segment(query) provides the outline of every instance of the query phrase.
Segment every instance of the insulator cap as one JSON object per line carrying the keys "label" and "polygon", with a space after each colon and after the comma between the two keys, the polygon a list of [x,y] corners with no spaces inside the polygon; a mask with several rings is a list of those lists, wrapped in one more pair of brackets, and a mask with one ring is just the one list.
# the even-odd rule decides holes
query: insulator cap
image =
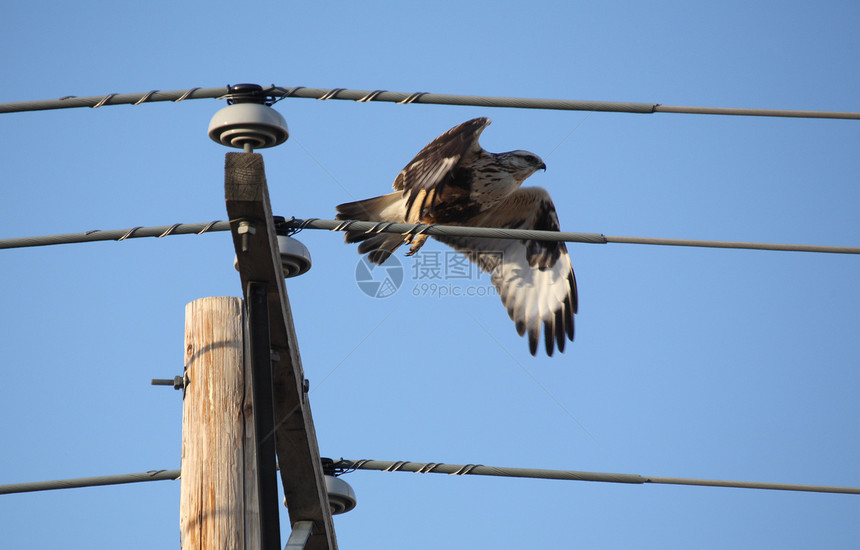
{"label": "insulator cap", "polygon": [[215,141],[223,145],[243,149],[248,143],[252,149],[258,149],[276,146],[286,141],[289,136],[287,124],[283,116],[271,107],[257,103],[235,103],[223,108],[214,115],[209,124],[208,135]]}
{"label": "insulator cap", "polygon": [[296,239],[288,236],[278,235],[277,238],[282,268],[285,278],[295,277],[303,274],[309,270],[312,264],[310,253],[306,246]]}
{"label": "insulator cap", "polygon": [[326,488],[328,494],[331,511],[333,515],[345,513],[355,508],[357,504],[356,496],[354,491],[348,483],[337,477],[326,475],[324,476]]}
{"label": "insulator cap", "polygon": [[[311,268],[312,262],[310,253],[306,246],[298,240],[288,236],[281,235],[277,235],[277,239],[283,275],[285,278],[289,278],[301,275],[305,273]],[[234,260],[233,264],[235,269],[239,271],[238,257],[234,256]]]}

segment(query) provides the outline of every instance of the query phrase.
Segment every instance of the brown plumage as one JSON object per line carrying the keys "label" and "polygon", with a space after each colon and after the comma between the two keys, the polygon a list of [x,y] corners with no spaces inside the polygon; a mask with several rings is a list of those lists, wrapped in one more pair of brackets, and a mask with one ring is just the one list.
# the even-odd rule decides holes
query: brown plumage
{"label": "brown plumage", "polygon": [[[559,224],[552,200],[544,188],[520,188],[524,180],[546,165],[536,154],[520,150],[497,154],[485,151],[478,143],[479,135],[492,122],[487,118],[476,118],[452,128],[428,144],[403,168],[394,181],[394,193],[337,206],[337,219],[492,227],[559,231]],[[563,352],[566,339],[574,340],[574,315],[577,311],[577,294],[575,278],[565,244],[561,242],[434,236],[438,240],[455,248],[488,273],[520,335],[528,335],[530,353],[536,354],[541,330],[547,355],[551,356],[556,346]],[[359,242],[358,253],[367,253],[372,262],[381,264],[402,244],[411,243],[409,256],[420,249],[427,237],[423,234],[414,238],[391,233],[371,234],[359,231],[346,231],[346,243]]]}

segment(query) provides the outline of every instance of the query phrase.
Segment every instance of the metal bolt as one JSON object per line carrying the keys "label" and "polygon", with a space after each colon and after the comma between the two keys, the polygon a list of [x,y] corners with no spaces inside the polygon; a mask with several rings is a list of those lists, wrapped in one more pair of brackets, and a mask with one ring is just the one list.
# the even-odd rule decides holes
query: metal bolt
{"label": "metal bolt", "polygon": [[179,390],[184,389],[185,385],[184,377],[180,376],[176,376],[172,379],[151,379],[151,385],[158,386],[173,386],[174,389]]}
{"label": "metal bolt", "polygon": [[237,234],[241,235],[241,248],[242,252],[247,252],[249,247],[249,236],[255,234],[256,230],[254,226],[248,221],[244,220],[239,222],[239,225],[237,229]]}

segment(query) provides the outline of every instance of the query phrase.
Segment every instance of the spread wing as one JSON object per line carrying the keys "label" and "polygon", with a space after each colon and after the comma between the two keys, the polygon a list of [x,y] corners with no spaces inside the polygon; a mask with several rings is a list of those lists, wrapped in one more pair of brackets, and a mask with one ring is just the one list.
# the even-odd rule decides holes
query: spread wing
{"label": "spread wing", "polygon": [[[564,242],[434,236],[439,240],[463,253],[483,270],[490,273],[491,280],[516,327],[520,335],[528,334],[530,353],[535,356],[542,328],[547,355],[552,356],[556,344],[560,352],[564,350],[565,337],[572,341],[574,336],[574,318],[578,305],[575,277]],[[476,216],[463,225],[560,231],[555,209],[548,192],[540,188],[530,187],[519,189],[498,205]]]}
{"label": "spread wing", "polygon": [[490,118],[483,117],[467,121],[449,130],[424,147],[400,172],[393,183],[393,188],[404,192],[407,198],[406,209],[406,222],[419,222],[425,209],[432,206],[447,186],[467,187],[470,183],[471,174],[466,171],[457,169],[465,159],[467,165],[470,160],[479,155],[482,150],[478,142],[480,134],[491,122]]}

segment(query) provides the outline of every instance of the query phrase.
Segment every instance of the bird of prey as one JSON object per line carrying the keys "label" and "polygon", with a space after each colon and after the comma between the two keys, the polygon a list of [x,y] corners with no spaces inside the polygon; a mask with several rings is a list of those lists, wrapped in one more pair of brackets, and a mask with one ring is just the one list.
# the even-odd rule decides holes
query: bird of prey
{"label": "bird of prey", "polygon": [[[452,128],[425,146],[398,174],[393,184],[394,193],[337,206],[337,219],[403,223],[440,224],[559,231],[559,224],[554,205],[547,191],[537,187],[520,187],[526,178],[547,166],[536,154],[521,150],[499,153],[486,152],[479,144],[479,135],[492,121],[487,118],[475,118]],[[577,311],[577,292],[574,274],[564,242],[443,236],[434,234],[435,239],[455,248],[488,273],[520,336],[528,334],[530,354],[536,355],[542,328],[546,353],[551,356],[556,345],[563,352],[566,338],[572,341],[574,336],[574,315]],[[370,262],[381,264],[402,244],[412,244],[408,255],[414,254],[423,244],[428,236],[356,231],[346,231],[346,243],[362,242],[357,249],[360,254],[368,253]]]}

